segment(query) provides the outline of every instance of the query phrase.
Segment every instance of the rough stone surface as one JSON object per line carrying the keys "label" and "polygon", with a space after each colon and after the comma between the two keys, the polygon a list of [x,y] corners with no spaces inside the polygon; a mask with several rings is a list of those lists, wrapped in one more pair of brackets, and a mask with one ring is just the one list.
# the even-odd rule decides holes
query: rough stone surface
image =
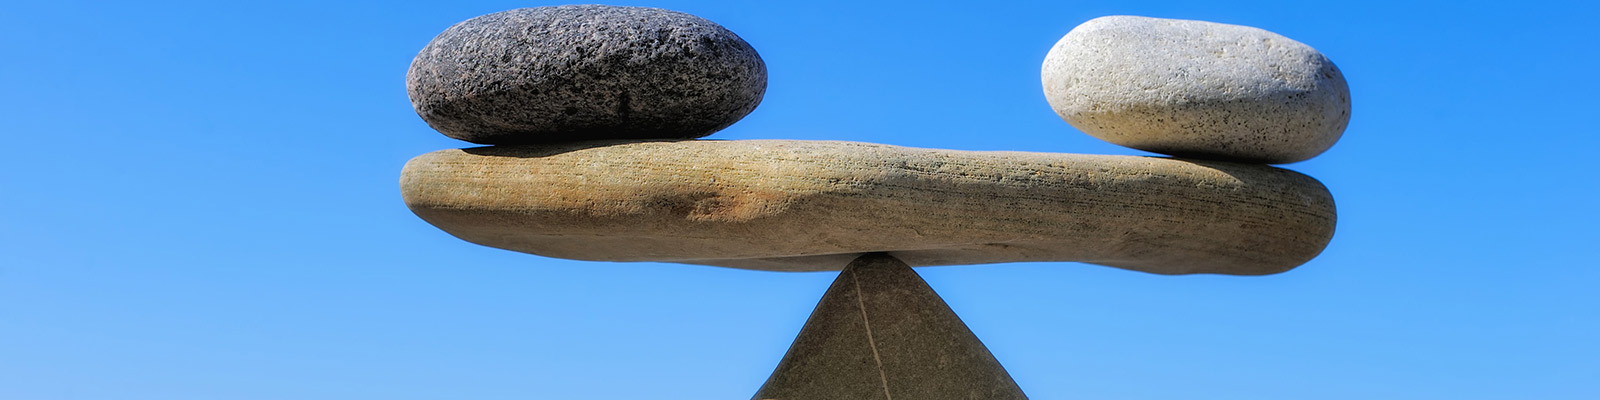
{"label": "rough stone surface", "polygon": [[445,150],[419,156],[405,165],[400,184],[406,204],[422,219],[464,240],[488,246],[560,258],[605,261],[662,261],[782,271],[837,270],[861,253],[883,251],[916,266],[1032,261],[1081,261],[1161,274],[1207,273],[1253,275],[1286,271],[1315,257],[1332,238],[1335,220],[1333,198],[1317,180],[1295,172],[1262,165],[1152,157],[937,150],[848,142],[760,140],[592,142]]}
{"label": "rough stone surface", "polygon": [[824,400],[841,399],[998,400],[1027,398],[992,354],[945,303],[907,264],[884,254],[868,254],[850,263],[826,292],[779,365],[753,399],[758,400]]}
{"label": "rough stone surface", "polygon": [[1041,69],[1045,95],[1056,112],[1069,123],[1092,136],[1120,145],[1170,155],[1249,162],[1286,163],[1310,159],[1334,145],[1347,126],[1351,107],[1348,87],[1341,72],[1328,58],[1309,46],[1258,28],[1207,22],[1127,16],[1112,16],[1093,19],[1073,29],[1051,49]]}
{"label": "rough stone surface", "polygon": [[754,49],[734,33],[708,20],[680,12],[652,8],[591,5],[576,5],[517,9],[477,17],[452,26],[432,40],[414,59],[406,80],[413,107],[428,124],[448,136],[475,143],[500,144],[605,139],[701,137],[727,127],[752,111],[762,99],[766,84],[766,67]]}

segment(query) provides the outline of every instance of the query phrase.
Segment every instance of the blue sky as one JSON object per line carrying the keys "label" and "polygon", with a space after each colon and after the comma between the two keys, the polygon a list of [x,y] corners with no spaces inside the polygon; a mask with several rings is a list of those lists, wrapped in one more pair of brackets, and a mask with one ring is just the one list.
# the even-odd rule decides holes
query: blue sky
{"label": "blue sky", "polygon": [[[426,151],[467,146],[430,130],[410,109],[403,81],[409,61],[429,39],[456,21],[539,2],[96,2],[12,1],[0,7],[0,126],[8,151],[0,159],[0,399],[712,399],[749,397],[773,369],[833,274],[761,272],[668,264],[570,262],[480,247],[454,239],[414,217],[401,203],[396,182],[403,162]],[[1338,233],[1324,254],[1296,270],[1267,277],[1159,276],[1075,263],[1029,263],[920,269],[1034,399],[1600,399],[1599,182],[1592,170],[1599,49],[1592,25],[1600,12],[1587,2],[1277,2],[853,2],[644,1],[617,3],[683,10],[721,23],[749,41],[767,61],[771,82],[761,108],[713,138],[850,140],[947,149],[1144,154],[1084,136],[1053,115],[1043,97],[1037,72],[1047,49],[1073,26],[1097,16],[1120,14],[1205,20],[1262,27],[1317,47],[1342,68],[1353,90],[1353,117],[1342,141],[1317,159],[1285,166],[1322,180],[1339,202]]]}

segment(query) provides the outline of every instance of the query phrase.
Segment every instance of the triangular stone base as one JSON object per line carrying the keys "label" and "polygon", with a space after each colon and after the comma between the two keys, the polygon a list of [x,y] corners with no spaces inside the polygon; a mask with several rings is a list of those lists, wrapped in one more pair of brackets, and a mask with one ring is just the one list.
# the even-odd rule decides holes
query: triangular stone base
{"label": "triangular stone base", "polygon": [[824,400],[855,399],[912,400],[967,399],[1027,399],[1020,389],[994,357],[946,304],[908,265],[886,254],[876,253],[858,257],[845,268],[824,295],[775,371],[753,399],[760,400]]}

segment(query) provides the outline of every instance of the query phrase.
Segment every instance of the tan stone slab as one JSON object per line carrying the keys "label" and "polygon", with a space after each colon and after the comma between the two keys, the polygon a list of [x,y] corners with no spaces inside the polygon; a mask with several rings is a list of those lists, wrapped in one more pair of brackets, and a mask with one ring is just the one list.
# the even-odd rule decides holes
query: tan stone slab
{"label": "tan stone slab", "polygon": [[1162,274],[1208,273],[1250,275],[1277,273],[1300,265],[1319,254],[1334,234],[1334,199],[1319,181],[1295,172],[1262,165],[1149,157],[1012,152],[980,152],[910,148],[854,142],[766,140],[692,141],[598,142],[443,150],[419,156],[406,164],[400,181],[405,202],[419,217],[457,237],[481,245],[553,257],[597,261],[660,261],[780,271],[840,270],[862,252],[887,252],[913,266],[1039,261],[1078,261]]}

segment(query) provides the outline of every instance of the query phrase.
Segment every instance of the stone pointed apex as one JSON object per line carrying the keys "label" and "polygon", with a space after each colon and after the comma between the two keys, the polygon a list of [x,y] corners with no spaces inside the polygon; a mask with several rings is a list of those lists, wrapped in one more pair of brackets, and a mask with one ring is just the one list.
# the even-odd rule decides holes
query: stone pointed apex
{"label": "stone pointed apex", "polygon": [[1027,399],[997,360],[932,289],[907,264],[883,253],[862,255],[849,264],[828,289],[775,371],[752,399],[759,400],[903,399],[929,400],[948,399]]}

